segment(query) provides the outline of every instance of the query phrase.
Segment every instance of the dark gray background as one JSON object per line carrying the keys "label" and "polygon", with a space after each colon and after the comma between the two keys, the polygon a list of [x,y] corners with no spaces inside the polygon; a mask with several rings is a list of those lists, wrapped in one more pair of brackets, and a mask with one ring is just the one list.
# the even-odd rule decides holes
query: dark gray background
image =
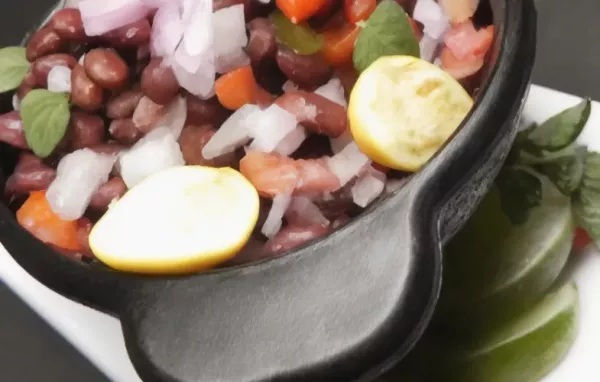
{"label": "dark gray background", "polygon": [[[600,40],[600,25],[597,20],[600,15],[600,0],[538,0],[539,24],[537,62],[534,77],[535,83],[555,88],[563,91],[600,100]],[[40,319],[0,283],[0,382],[103,382],[108,381]],[[15,11],[17,2],[3,1],[0,17],[0,25],[3,33],[0,37],[0,46],[18,43],[22,27],[6,28],[5,25],[29,25],[40,17],[39,11],[35,13],[36,4],[52,4],[51,0],[21,0],[32,4],[31,13],[21,15]]]}

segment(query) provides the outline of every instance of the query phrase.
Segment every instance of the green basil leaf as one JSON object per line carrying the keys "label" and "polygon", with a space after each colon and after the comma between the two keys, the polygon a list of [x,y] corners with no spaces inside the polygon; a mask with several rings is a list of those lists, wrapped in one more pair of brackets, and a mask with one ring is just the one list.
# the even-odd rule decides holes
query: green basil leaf
{"label": "green basil leaf", "polygon": [[363,71],[379,58],[384,56],[397,55],[407,55],[420,57],[420,51],[418,42],[409,20],[408,16],[401,6],[395,2],[390,0],[385,0],[379,4],[366,23],[365,27],[359,34],[355,46],[353,57],[354,66],[359,72]]}
{"label": "green basil leaf", "polygon": [[54,93],[44,89],[37,89],[28,93],[26,97],[22,100],[20,112],[26,139],[29,146],[36,155],[42,158],[48,157],[63,138],[66,132],[70,117],[70,113],[68,99],[67,95],[59,93]]}
{"label": "green basil leaf", "polygon": [[515,144],[517,145],[525,143],[530,134],[538,127],[538,124],[534,122],[526,128],[518,132],[515,140]]}
{"label": "green basil leaf", "polygon": [[564,195],[569,196],[580,187],[583,177],[585,165],[585,161],[587,150],[585,147],[579,146],[577,147],[570,147],[565,150],[563,155],[550,162],[538,166],[538,170],[549,178],[560,191]]}
{"label": "green basil leaf", "polygon": [[27,61],[25,53],[25,48],[19,47],[8,47],[0,49],[0,93],[16,89],[21,83],[29,70],[31,64]]}
{"label": "green basil leaf", "polygon": [[522,224],[526,222],[529,216],[530,209],[540,205],[542,197],[542,184],[540,178],[534,174],[524,169],[505,167],[501,171],[496,181],[500,196],[501,207],[503,211],[513,224]]}
{"label": "green basil leaf", "polygon": [[586,99],[577,105],[567,109],[549,119],[531,131],[528,135],[526,140],[523,144],[524,149],[538,155],[545,151],[553,152],[561,150],[573,143],[581,133],[589,118],[591,111],[591,103],[590,99]]}
{"label": "green basil leaf", "polygon": [[269,19],[273,23],[278,41],[284,44],[291,49],[302,55],[311,55],[316,53],[322,48],[324,40],[322,36],[316,32],[306,23],[294,24],[280,11],[278,10],[273,12],[269,15]]}

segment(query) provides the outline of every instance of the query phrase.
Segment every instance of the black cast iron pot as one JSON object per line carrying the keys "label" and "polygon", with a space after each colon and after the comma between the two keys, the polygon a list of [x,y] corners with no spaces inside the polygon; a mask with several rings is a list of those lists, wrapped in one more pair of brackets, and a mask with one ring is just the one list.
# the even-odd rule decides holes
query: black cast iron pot
{"label": "black cast iron pot", "polygon": [[[497,32],[487,76],[474,108],[455,136],[408,185],[372,208],[344,228],[311,245],[303,247],[281,258],[242,267],[177,278],[169,277],[147,278],[78,263],[56,253],[21,229],[6,205],[0,205],[0,240],[20,265],[38,280],[60,294],[115,316],[121,320],[128,351],[138,374],[146,381],[208,382],[275,381],[371,381],[397,363],[416,343],[432,316],[441,283],[442,246],[463,224],[490,186],[505,158],[516,133],[518,121],[528,89],[535,52],[536,15],[532,0],[491,0],[490,6]],[[4,3],[0,31],[14,39],[24,35],[32,24],[22,21],[33,16],[32,9],[49,9],[51,0],[24,0]],[[0,187],[11,172],[15,153],[0,145]]]}

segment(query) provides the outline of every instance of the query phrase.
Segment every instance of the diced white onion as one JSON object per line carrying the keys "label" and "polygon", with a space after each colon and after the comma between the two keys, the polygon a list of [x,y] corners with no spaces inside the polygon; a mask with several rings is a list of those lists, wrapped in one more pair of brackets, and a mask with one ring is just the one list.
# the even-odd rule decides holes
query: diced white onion
{"label": "diced white onion", "polygon": [[187,116],[187,104],[186,100],[182,97],[178,95],[167,108],[164,115],[156,124],[157,127],[165,127],[169,128],[172,132],[175,139],[178,139],[184,127]]}
{"label": "diced white onion", "polygon": [[431,62],[436,58],[437,49],[441,42],[442,41],[433,38],[426,34],[425,34],[419,43],[420,49],[420,55],[422,59]]}
{"label": "diced white onion", "polygon": [[154,17],[153,21],[151,37],[151,51],[154,56],[171,56],[183,38],[184,26],[181,16],[179,7],[177,2],[168,1],[160,7]]}
{"label": "diced white onion", "polygon": [[234,151],[248,143],[250,139],[250,128],[255,122],[257,115],[260,115],[260,108],[255,105],[247,104],[232,114],[217,131],[204,147],[202,151],[202,155],[205,159],[209,160]]}
{"label": "diced white onion", "polygon": [[336,154],[340,153],[347,145],[354,141],[351,133],[349,129],[347,129],[339,137],[335,138],[330,138],[330,145],[333,153]]}
{"label": "diced white onion", "polygon": [[344,89],[341,82],[338,78],[332,78],[328,83],[316,89],[314,93],[322,96],[344,107],[345,109],[347,106],[347,102],[345,96]]}
{"label": "diced white onion", "polygon": [[106,182],[117,158],[116,156],[103,154],[99,154],[89,149],[81,149],[67,155],[61,160],[57,168],[57,176],[48,189],[46,196],[52,210],[60,217],[65,220],[76,220],[83,216],[88,206],[93,194],[97,191],[100,186]]}
{"label": "diced white onion", "polygon": [[284,138],[276,147],[275,151],[284,156],[288,156],[295,152],[302,144],[308,136],[306,129],[302,125],[298,125],[295,129]]}
{"label": "diced white onion", "polygon": [[133,187],[151,175],[169,168],[185,164],[179,145],[170,128],[160,127],[153,130],[140,140],[129,150],[122,153],[119,162],[121,175],[128,188]]}
{"label": "diced white onion", "polygon": [[54,66],[48,74],[47,81],[47,88],[50,92],[61,93],[71,93],[71,69],[65,66]]}
{"label": "diced white onion", "polygon": [[281,142],[291,133],[295,130],[298,123],[295,116],[277,105],[273,104],[266,109],[259,112],[259,116],[256,120],[256,123],[249,125],[250,135],[254,139],[249,149],[269,153],[274,151]]}
{"label": "diced white onion", "polygon": [[435,0],[417,0],[412,17],[417,21],[421,22],[424,26],[424,33],[434,39],[439,40],[448,29],[450,25],[448,16],[444,12]]}
{"label": "diced white onion", "polygon": [[287,193],[283,194],[279,194],[274,197],[272,205],[266,220],[260,232],[267,237],[270,238],[274,237],[280,230],[282,226],[282,219],[291,201],[291,194]]}
{"label": "diced white onion", "polygon": [[363,208],[367,207],[371,203],[384,191],[386,184],[386,175],[373,169],[362,174],[360,177],[352,187],[351,190],[352,197],[355,204]]}
{"label": "diced white onion", "polygon": [[244,6],[242,3],[215,11],[212,18],[213,26],[215,65],[217,73],[225,73],[250,63],[250,59],[243,50],[246,46],[248,42],[245,25]]}
{"label": "diced white onion", "polygon": [[12,98],[12,102],[13,110],[18,111],[20,110],[20,106],[21,102],[17,94],[15,93]]}
{"label": "diced white onion", "polygon": [[140,20],[147,16],[149,9],[144,3],[139,0],[84,0],[79,2],[78,6],[80,10],[84,28],[86,35],[91,36],[101,35],[110,31]]}
{"label": "diced white onion", "polygon": [[342,187],[359,174],[365,167],[371,163],[371,160],[363,153],[359,149],[357,145],[353,142],[351,142],[340,152],[332,157],[327,159],[327,164],[330,169],[338,178]]}
{"label": "diced white onion", "polygon": [[296,84],[289,80],[288,80],[283,84],[282,89],[285,92],[289,92],[298,90],[299,88]]}

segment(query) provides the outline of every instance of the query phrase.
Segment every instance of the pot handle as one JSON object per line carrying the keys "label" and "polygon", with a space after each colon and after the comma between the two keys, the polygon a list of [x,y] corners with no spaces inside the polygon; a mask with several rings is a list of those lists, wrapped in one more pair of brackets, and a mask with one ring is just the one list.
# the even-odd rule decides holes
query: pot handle
{"label": "pot handle", "polygon": [[76,301],[115,316],[134,282],[134,277],[127,274],[118,273],[98,265],[88,265],[69,258],[57,252],[20,227],[14,218],[12,212],[4,205],[0,204],[0,240],[8,252],[22,268],[43,284],[56,292]]}

